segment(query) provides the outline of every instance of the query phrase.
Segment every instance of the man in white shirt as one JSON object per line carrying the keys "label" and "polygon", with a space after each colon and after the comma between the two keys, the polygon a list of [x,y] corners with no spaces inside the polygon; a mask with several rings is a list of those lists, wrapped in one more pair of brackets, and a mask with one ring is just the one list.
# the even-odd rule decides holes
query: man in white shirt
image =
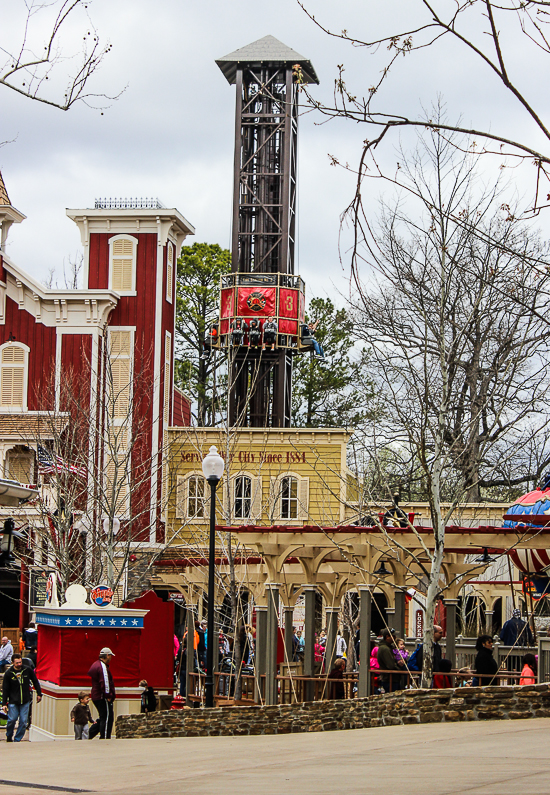
{"label": "man in white shirt", "polygon": [[0,673],[4,671],[8,667],[12,664],[11,663],[13,652],[13,647],[7,636],[3,636],[1,640],[0,651]]}

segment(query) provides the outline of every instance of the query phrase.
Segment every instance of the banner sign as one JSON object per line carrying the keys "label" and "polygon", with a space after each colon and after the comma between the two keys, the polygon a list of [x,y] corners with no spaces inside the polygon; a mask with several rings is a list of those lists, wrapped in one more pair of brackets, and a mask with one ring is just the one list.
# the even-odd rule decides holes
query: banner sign
{"label": "banner sign", "polygon": [[298,290],[286,288],[281,288],[279,298],[279,318],[288,318],[297,319],[299,312],[299,294]]}
{"label": "banner sign", "polygon": [[86,613],[65,615],[61,610],[55,614],[48,614],[37,612],[35,621],[39,624],[75,629],[74,628],[88,629],[92,628],[111,629],[142,629],[144,625],[144,621],[143,616],[129,616],[124,614],[113,616],[105,615],[104,617],[92,616]]}
{"label": "banner sign", "polygon": [[241,317],[246,316],[256,316],[267,317],[276,315],[276,287],[238,287],[238,297],[237,316]]}
{"label": "banner sign", "polygon": [[233,316],[234,298],[234,288],[227,288],[221,290],[221,297],[220,318],[228,318]]}

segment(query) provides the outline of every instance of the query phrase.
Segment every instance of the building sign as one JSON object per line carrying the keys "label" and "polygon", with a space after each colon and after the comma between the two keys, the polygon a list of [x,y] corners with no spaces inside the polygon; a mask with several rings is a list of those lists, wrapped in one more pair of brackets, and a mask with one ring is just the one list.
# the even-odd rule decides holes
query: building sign
{"label": "building sign", "polygon": [[182,607],[186,606],[185,605],[185,601],[184,594],[179,592],[169,592],[169,600]]}
{"label": "building sign", "polygon": [[[279,453],[263,451],[254,453],[249,451],[242,450],[229,455],[229,462],[243,464],[291,464],[308,463],[308,458],[306,452],[301,452],[296,450],[286,451]],[[205,454],[197,452],[181,452],[182,461],[188,463],[201,464]],[[227,458],[223,450],[219,452],[223,459]]]}
{"label": "building sign", "polygon": [[106,585],[99,585],[92,588],[90,595],[91,600],[93,604],[99,607],[108,607],[112,602],[114,594],[112,589]]}
{"label": "building sign", "polygon": [[29,586],[29,606],[32,607],[36,606],[41,607],[46,604],[47,594],[47,589],[49,577],[52,572],[46,569],[30,569]]}
{"label": "building sign", "polygon": [[417,639],[423,638],[424,632],[424,611],[417,608],[415,616],[415,635]]}

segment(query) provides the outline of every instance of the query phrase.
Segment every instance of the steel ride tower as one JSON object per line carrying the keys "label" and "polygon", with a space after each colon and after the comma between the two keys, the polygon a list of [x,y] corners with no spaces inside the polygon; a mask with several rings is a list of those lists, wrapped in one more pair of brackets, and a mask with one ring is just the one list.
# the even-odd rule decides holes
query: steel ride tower
{"label": "steel ride tower", "polygon": [[[300,338],[300,326],[305,314],[304,283],[294,272],[296,231],[298,103],[299,84],[319,83],[314,68],[309,61],[271,36],[267,36],[216,61],[229,83],[236,84],[236,107],[232,245],[232,272],[221,279],[219,345],[228,349],[230,371],[229,420],[232,427],[289,427],[291,421],[292,357],[303,348]],[[274,350],[269,346],[253,346],[250,334],[244,333],[240,344],[235,344],[231,331],[239,321],[248,325],[254,318],[262,329],[268,317],[276,318],[277,334]]]}

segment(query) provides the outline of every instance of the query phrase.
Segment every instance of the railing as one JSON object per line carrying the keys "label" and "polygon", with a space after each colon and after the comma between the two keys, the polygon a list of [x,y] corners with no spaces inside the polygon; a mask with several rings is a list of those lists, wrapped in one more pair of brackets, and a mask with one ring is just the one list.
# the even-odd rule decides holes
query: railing
{"label": "railing", "polygon": [[111,198],[100,198],[95,200],[95,209],[165,209],[165,206],[160,202],[158,198],[127,198],[123,199]]}
{"label": "railing", "polygon": [[[359,672],[345,673],[343,678],[333,679],[322,674],[314,677],[298,676],[276,676],[277,685],[278,704],[288,704],[344,698],[349,699],[357,697]],[[235,699],[235,674],[215,672],[215,700],[217,706],[238,704],[242,705],[265,704],[265,694],[266,676],[262,675],[257,682],[254,676],[241,675],[241,694],[239,699]],[[372,694],[420,688],[421,672],[372,669],[370,673]],[[454,670],[448,673],[435,673],[436,677],[449,677],[454,688],[469,685],[474,677],[480,680],[479,684],[509,686],[518,684],[522,673],[505,670],[499,670],[496,674],[477,675],[469,671]],[[189,700],[196,703],[204,703],[205,673],[190,674]],[[442,687],[444,680],[434,681],[434,685]]]}

